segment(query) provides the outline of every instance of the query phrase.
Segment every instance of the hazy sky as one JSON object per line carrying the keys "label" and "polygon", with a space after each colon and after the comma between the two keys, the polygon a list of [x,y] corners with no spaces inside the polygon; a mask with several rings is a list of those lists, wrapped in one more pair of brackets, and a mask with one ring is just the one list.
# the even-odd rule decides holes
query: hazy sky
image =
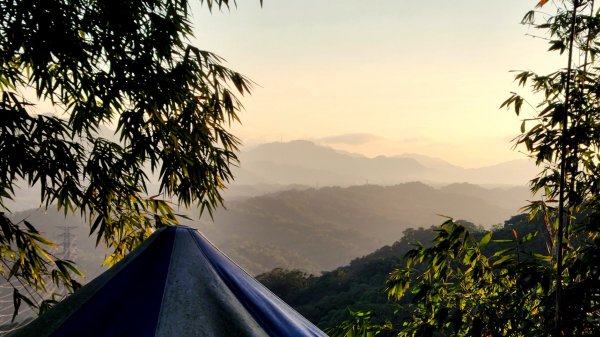
{"label": "hazy sky", "polygon": [[509,71],[517,69],[550,70],[557,59],[546,52],[546,42],[524,35],[536,31],[518,24],[525,12],[535,6],[537,0],[458,0],[454,1],[378,0],[266,0],[261,10],[258,0],[240,0],[237,9],[209,14],[206,8],[194,7],[197,46],[217,53],[228,61],[228,66],[248,76],[258,84],[250,97],[242,98],[246,109],[241,115],[243,124],[232,129],[248,145],[269,141],[284,141],[296,139],[313,139],[341,149],[373,156],[415,152],[439,157],[464,166],[479,166],[524,157],[511,149],[509,141],[519,133],[520,119],[511,112],[497,109],[511,91],[518,90]]}

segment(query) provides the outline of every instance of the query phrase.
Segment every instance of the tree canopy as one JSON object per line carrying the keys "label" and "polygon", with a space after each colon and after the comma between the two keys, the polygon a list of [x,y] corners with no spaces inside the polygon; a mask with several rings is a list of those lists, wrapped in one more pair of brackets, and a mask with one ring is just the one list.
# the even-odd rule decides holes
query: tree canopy
{"label": "tree canopy", "polygon": [[[192,44],[192,26],[189,0],[33,0],[0,0],[0,170],[0,274],[12,284],[23,284],[28,293],[15,291],[15,307],[23,300],[43,310],[52,302],[36,294],[46,292],[49,283],[70,291],[79,286],[72,276],[77,271],[72,261],[63,260],[53,252],[51,242],[44,237],[40,225],[25,220],[12,222],[7,215],[11,211],[6,203],[21,187],[40,186],[42,207],[57,207],[65,212],[79,212],[89,220],[91,233],[114,250],[106,262],[111,263],[118,260],[159,226],[178,224],[170,201],[188,206],[193,203],[210,212],[222,202],[220,190],[232,176],[230,166],[238,163],[235,152],[240,141],[227,130],[229,124],[237,121],[241,105],[236,95],[249,93],[251,82],[242,75],[225,67],[221,58]],[[210,10],[228,8],[236,3],[229,0],[199,0]],[[159,195],[148,195],[151,176],[158,176]],[[115,137],[102,137],[102,131],[111,126],[116,128]],[[55,111],[41,111],[49,106]]]}

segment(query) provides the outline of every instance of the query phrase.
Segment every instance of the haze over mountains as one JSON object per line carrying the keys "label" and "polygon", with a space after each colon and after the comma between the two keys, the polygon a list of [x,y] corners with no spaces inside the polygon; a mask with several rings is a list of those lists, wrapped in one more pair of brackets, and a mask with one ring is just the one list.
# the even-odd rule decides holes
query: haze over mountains
{"label": "haze over mountains", "polygon": [[213,221],[205,216],[197,227],[233,258],[255,274],[277,267],[298,268],[311,272],[329,270],[400,238],[405,228],[437,225],[443,221],[441,214],[469,221],[487,227],[500,223],[517,213],[530,197],[526,182],[538,172],[534,165],[526,159],[507,162],[487,167],[467,169],[448,163],[441,159],[414,154],[392,157],[369,158],[359,155],[342,152],[307,141],[300,140],[286,143],[267,143],[240,152],[241,166],[234,170],[235,179],[226,192],[227,210],[217,210]]}
{"label": "haze over mountains", "polygon": [[515,160],[485,167],[468,169],[453,165],[441,159],[414,154],[391,157],[380,156],[373,158],[342,152],[304,140],[299,140],[285,143],[269,143],[246,149],[240,153],[241,166],[234,170],[236,180],[231,186],[233,192],[243,193],[242,186],[257,185],[278,185],[300,184],[312,187],[327,186],[346,186],[367,184],[390,185],[413,181],[418,181],[434,184],[446,184],[460,182],[490,186],[513,185],[524,186],[539,170],[527,159]]}
{"label": "haze over mountains", "polygon": [[[317,189],[289,190],[229,201],[226,209],[219,209],[214,215],[214,222],[208,216],[184,223],[197,228],[234,260],[253,274],[263,273],[277,267],[302,270],[316,274],[348,263],[353,259],[400,239],[407,228],[428,227],[442,223],[445,219],[442,215],[463,219],[488,228],[493,225],[501,223],[518,212],[519,207],[524,205],[530,193],[525,187],[501,188],[486,188],[469,184],[454,184],[442,187],[432,187],[422,183],[414,182],[390,186],[368,185],[345,187],[325,187]],[[51,238],[61,244],[64,226],[73,226],[74,258],[90,275],[96,275],[106,252],[102,247],[95,249],[95,237],[88,237],[89,227],[77,216],[70,215],[65,219],[64,215],[53,209],[46,211],[38,209],[12,214],[16,221],[26,218]],[[197,217],[197,210],[189,210],[191,218]]]}
{"label": "haze over mountains", "polygon": [[389,186],[368,185],[345,187],[327,187],[316,189],[290,190],[227,202],[227,209],[219,209],[214,216],[214,221],[207,217],[193,224],[234,259],[254,273],[260,273],[276,267],[297,268],[316,273],[348,263],[351,259],[368,253],[384,245],[399,239],[406,228],[428,227],[442,223],[445,219],[442,215],[463,219],[488,228],[507,219],[526,203],[530,193],[525,187],[499,188],[490,189],[468,184],[455,184],[439,188],[415,182]]}
{"label": "haze over mountains", "polygon": [[[234,170],[236,178],[225,193],[227,209],[218,209],[212,221],[208,216],[186,223],[198,228],[221,249],[254,275],[279,267],[291,269],[296,268],[315,273],[335,268],[400,238],[406,228],[437,226],[444,220],[443,215],[465,220],[487,227],[501,223],[518,212],[531,196],[525,182],[535,175],[536,169],[526,160],[508,162],[493,166],[474,169],[465,169],[438,159],[413,154],[394,157],[380,157],[372,158],[341,152],[306,141],[264,144],[244,151],[240,154],[241,167]],[[66,220],[51,209],[44,213],[38,209],[32,217],[38,223],[49,224],[41,229],[57,238],[64,223],[79,227],[74,230],[80,250],[78,254],[87,261],[100,262],[105,252],[102,248],[95,250],[96,258],[87,254],[93,249],[94,238],[87,239],[88,230],[82,222],[71,216]],[[23,209],[39,206],[38,193],[33,189],[23,189],[16,200]],[[181,210],[196,219],[198,210]],[[16,214],[17,218],[29,216],[29,211]],[[100,271],[96,268],[90,268],[94,274]]]}

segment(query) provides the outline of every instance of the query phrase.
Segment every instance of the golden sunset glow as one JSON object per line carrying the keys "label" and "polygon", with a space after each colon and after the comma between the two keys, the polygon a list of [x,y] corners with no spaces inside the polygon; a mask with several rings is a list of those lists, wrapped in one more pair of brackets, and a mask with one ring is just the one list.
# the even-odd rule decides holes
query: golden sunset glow
{"label": "golden sunset glow", "polygon": [[369,156],[417,153],[439,157],[466,167],[484,166],[524,156],[512,150],[510,140],[519,134],[520,119],[513,112],[497,109],[511,91],[527,91],[517,87],[509,70],[528,69],[543,71],[554,68],[558,59],[545,53],[545,41],[531,36],[538,32],[519,23],[525,12],[533,7],[531,3],[518,0],[495,2],[478,1],[440,2],[379,1],[266,1],[263,8],[251,1],[239,3],[237,9],[209,14],[196,7],[194,20],[197,44],[224,57],[229,66],[245,74],[257,83],[253,95],[242,98],[246,108],[241,117],[243,125],[234,126],[233,131],[247,146],[264,142],[306,139],[318,142],[329,137],[369,134],[372,138],[342,142],[327,142],[328,146]]}

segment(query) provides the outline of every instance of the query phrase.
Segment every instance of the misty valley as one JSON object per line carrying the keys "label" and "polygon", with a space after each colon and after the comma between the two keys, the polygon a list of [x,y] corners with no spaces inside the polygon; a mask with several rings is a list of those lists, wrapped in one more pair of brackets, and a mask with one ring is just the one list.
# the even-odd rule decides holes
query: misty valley
{"label": "misty valley", "polygon": [[[417,242],[428,243],[433,237],[433,228],[455,215],[478,235],[489,230],[503,231],[506,226],[527,223],[520,217],[512,218],[532,195],[527,187],[508,184],[524,177],[527,173],[511,174],[510,164],[517,173],[526,163],[503,164],[498,167],[466,170],[434,158],[367,158],[340,152],[305,141],[298,142],[265,144],[242,154],[248,164],[240,168],[242,178],[227,189],[224,208],[218,209],[211,217],[205,214],[200,220],[182,220],[182,224],[196,228],[232,259],[307,317],[323,328],[329,328],[349,317],[349,310],[376,310],[382,315],[390,311],[382,308],[387,301],[382,290],[388,273],[401,264],[403,255]],[[107,252],[101,243],[96,247],[96,235],[89,236],[88,225],[75,215],[37,208],[17,212],[11,215],[14,221],[27,220],[41,225],[40,230],[59,244],[60,251],[66,243],[69,255],[86,274],[83,283],[105,270],[102,264]],[[488,177],[484,186],[464,182],[450,183],[453,178]],[[178,212],[195,219],[199,209],[179,209]],[[418,175],[430,178],[428,183],[413,181]],[[306,184],[309,176],[320,186]],[[20,199],[26,204],[28,194],[25,190]],[[353,186],[351,176],[363,183]],[[286,175],[275,174],[280,167]],[[320,174],[313,174],[316,167],[320,167]],[[250,176],[261,177],[251,181]],[[345,169],[344,174],[335,171]],[[5,308],[13,308],[9,302]]]}

